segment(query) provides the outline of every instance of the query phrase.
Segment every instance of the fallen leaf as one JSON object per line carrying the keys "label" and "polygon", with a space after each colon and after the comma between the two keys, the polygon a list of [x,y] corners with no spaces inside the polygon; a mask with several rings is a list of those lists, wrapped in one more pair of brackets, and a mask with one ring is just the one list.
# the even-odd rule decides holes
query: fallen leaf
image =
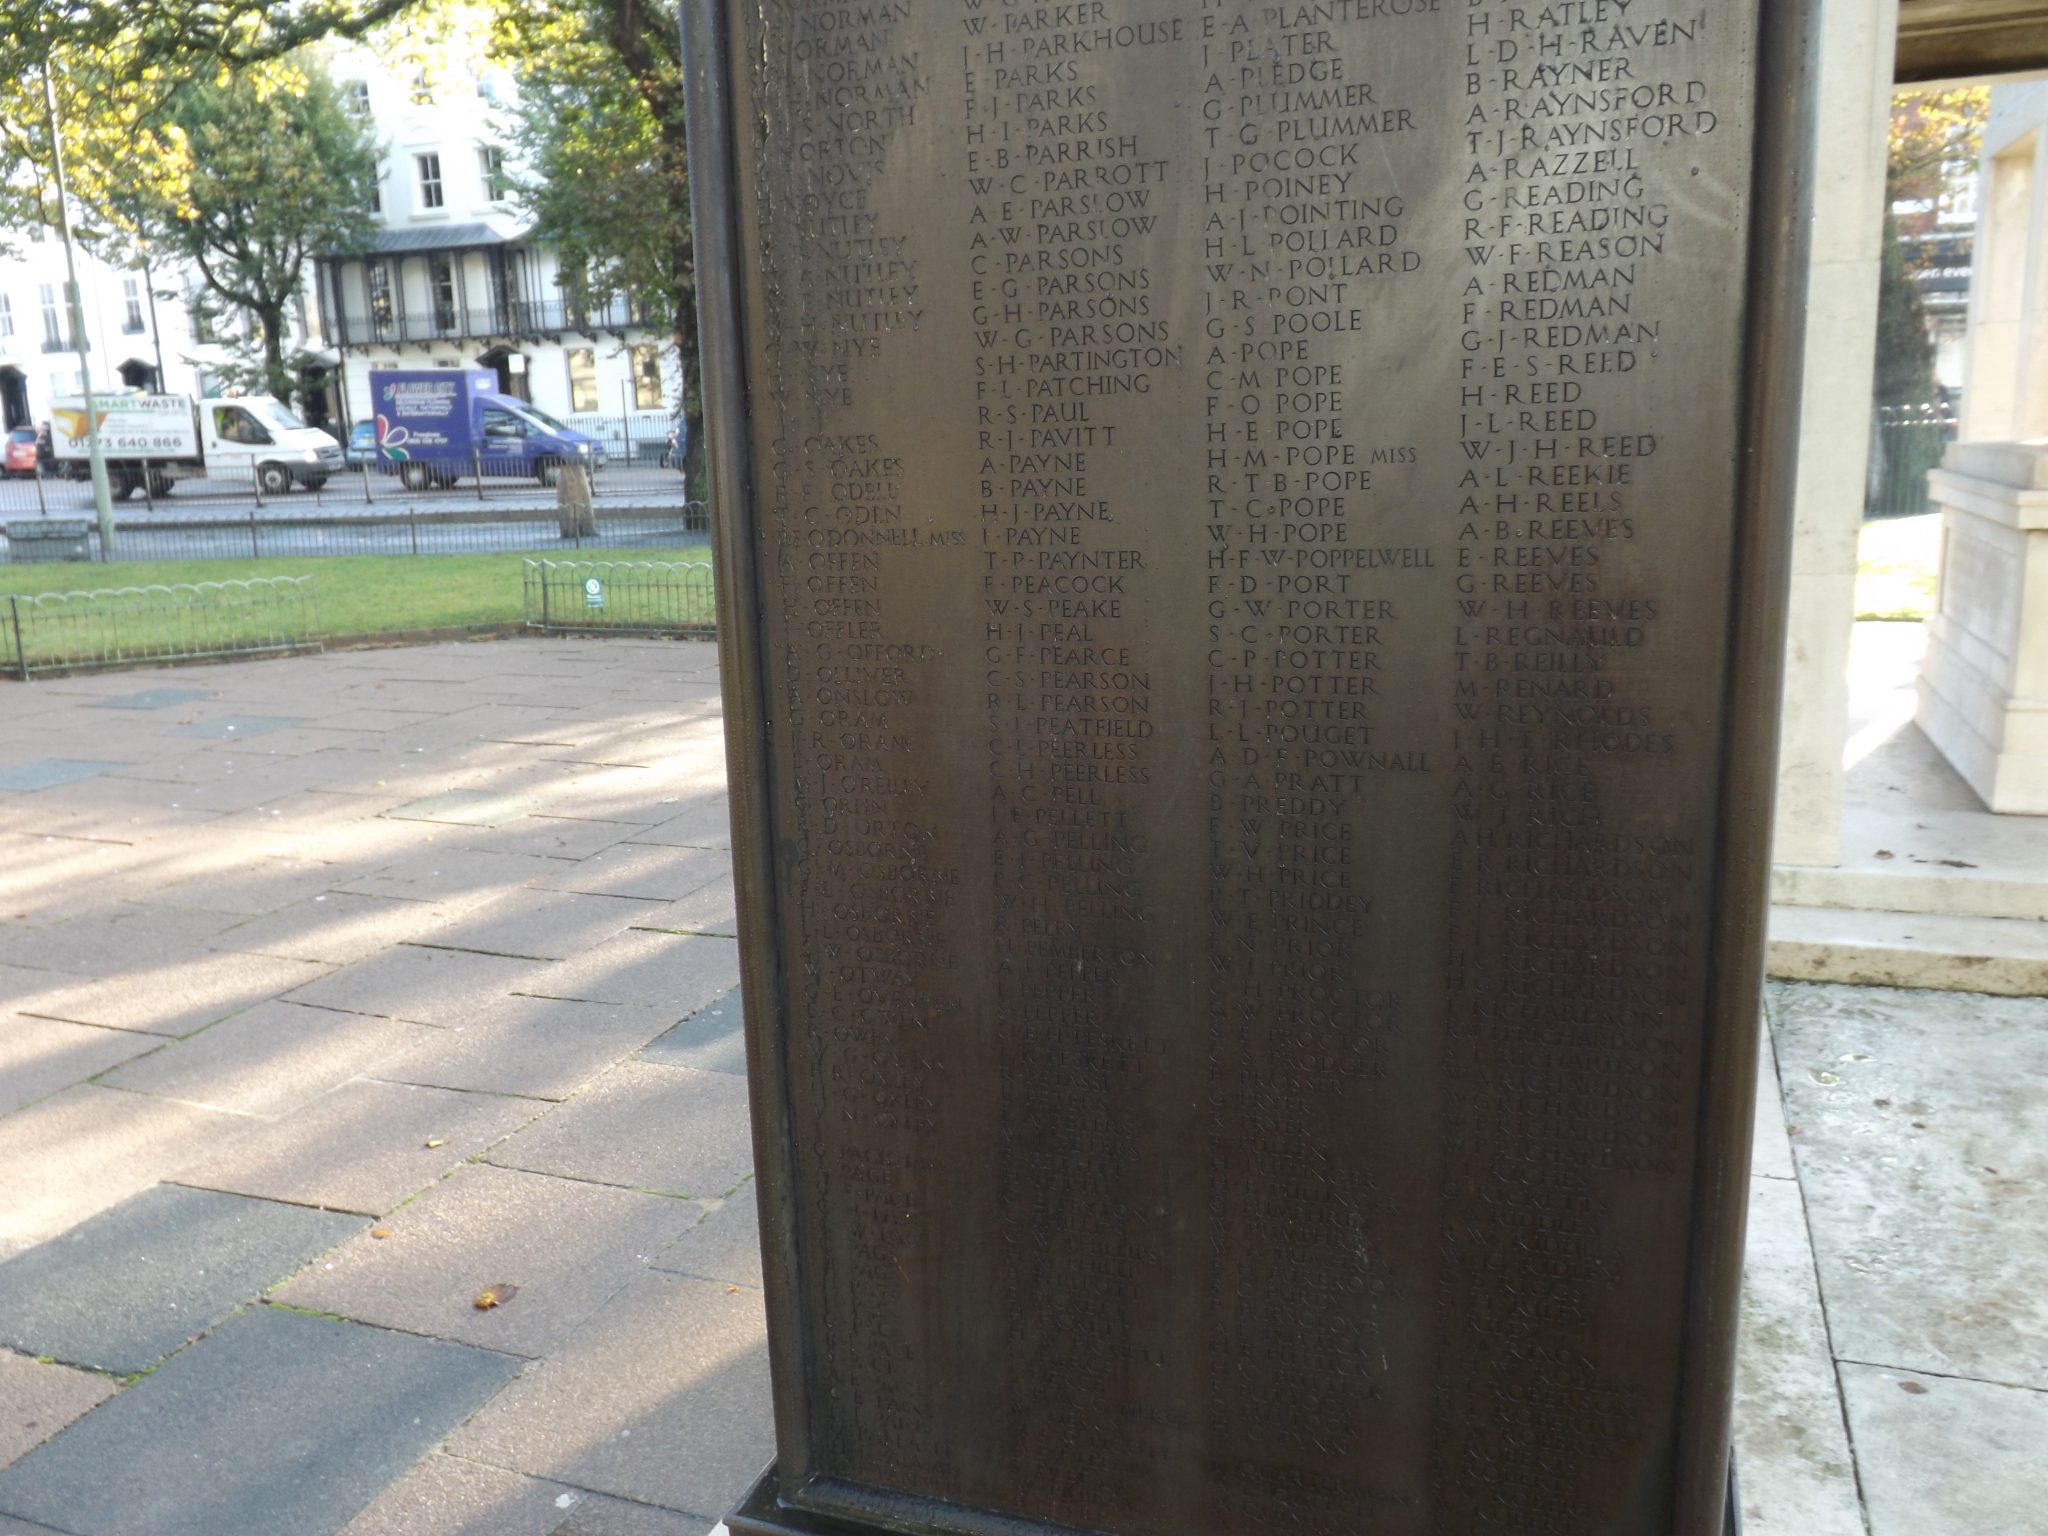
{"label": "fallen leaf", "polygon": [[370,1235],[373,1239],[380,1240],[388,1239],[391,1235],[390,1231],[385,1228],[380,1227],[371,1229]]}
{"label": "fallen leaf", "polygon": [[441,1138],[430,1138],[424,1142],[424,1146],[430,1149],[442,1147],[446,1144],[445,1139]]}
{"label": "fallen leaf", "polygon": [[472,1305],[476,1310],[490,1310],[510,1301],[518,1294],[518,1287],[510,1283],[502,1282],[487,1287],[474,1298]]}
{"label": "fallen leaf", "polygon": [[727,1293],[736,1293],[739,1288],[735,1285],[729,1285],[726,1287]]}
{"label": "fallen leaf", "polygon": [[1891,850],[1883,849],[1876,850],[1876,857],[1882,859],[1890,859],[1896,857]]}
{"label": "fallen leaf", "polygon": [[1924,1394],[1928,1389],[1922,1384],[1916,1381],[1902,1381],[1900,1384],[1901,1390],[1911,1394],[1918,1395]]}

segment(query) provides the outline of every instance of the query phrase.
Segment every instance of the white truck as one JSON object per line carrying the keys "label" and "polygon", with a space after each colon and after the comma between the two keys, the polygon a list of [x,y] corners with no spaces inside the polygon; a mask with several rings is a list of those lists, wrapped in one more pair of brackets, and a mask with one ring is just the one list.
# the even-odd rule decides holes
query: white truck
{"label": "white truck", "polygon": [[[343,449],[329,434],[305,425],[284,405],[268,395],[194,400],[184,395],[96,393],[100,440],[114,498],[124,499],[147,486],[153,496],[168,496],[178,480],[203,477],[252,481],[264,495],[283,495],[296,484],[317,490],[344,467]],[[90,449],[85,402],[80,396],[52,401],[52,450],[59,472],[73,479],[88,477]]]}

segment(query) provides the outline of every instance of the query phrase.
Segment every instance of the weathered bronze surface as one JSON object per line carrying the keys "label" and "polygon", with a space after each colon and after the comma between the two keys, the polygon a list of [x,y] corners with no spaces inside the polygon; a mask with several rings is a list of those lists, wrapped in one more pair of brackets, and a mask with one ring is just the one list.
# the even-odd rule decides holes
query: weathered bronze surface
{"label": "weathered bronze surface", "polygon": [[1775,693],[1770,473],[1753,294],[1760,279],[1758,6],[1670,0],[1066,0],[774,0],[728,17],[740,321],[723,500],[729,704],[739,771],[750,1027],[781,1461],[735,1529],[1097,1530],[1124,1533],[1637,1533],[1717,1530],[1754,1003],[1764,782]]}

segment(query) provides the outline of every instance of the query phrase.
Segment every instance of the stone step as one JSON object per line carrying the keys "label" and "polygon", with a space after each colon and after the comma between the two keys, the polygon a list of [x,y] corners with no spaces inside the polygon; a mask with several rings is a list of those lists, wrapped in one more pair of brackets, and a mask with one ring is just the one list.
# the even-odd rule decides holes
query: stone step
{"label": "stone step", "polygon": [[1772,978],[1964,991],[2016,996],[2048,995],[2048,922],[2009,918],[1779,905],[1771,908],[1767,970]]}
{"label": "stone step", "polygon": [[2048,921],[2048,879],[2037,873],[1943,864],[1931,859],[1897,867],[1823,867],[1779,865],[1772,872],[1771,898],[1779,906],[1938,914],[1959,917]]}

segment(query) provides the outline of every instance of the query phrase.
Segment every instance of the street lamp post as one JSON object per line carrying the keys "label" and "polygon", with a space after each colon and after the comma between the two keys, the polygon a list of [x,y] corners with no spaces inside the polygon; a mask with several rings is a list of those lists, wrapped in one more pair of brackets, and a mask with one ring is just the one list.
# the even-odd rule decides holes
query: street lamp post
{"label": "street lamp post", "polygon": [[84,322],[62,152],[58,104],[48,60],[42,66],[60,222],[67,267],[66,292],[74,351],[78,354],[87,426],[90,465],[102,560],[112,559],[116,549],[109,478],[99,432],[99,420],[88,355],[88,339]]}

